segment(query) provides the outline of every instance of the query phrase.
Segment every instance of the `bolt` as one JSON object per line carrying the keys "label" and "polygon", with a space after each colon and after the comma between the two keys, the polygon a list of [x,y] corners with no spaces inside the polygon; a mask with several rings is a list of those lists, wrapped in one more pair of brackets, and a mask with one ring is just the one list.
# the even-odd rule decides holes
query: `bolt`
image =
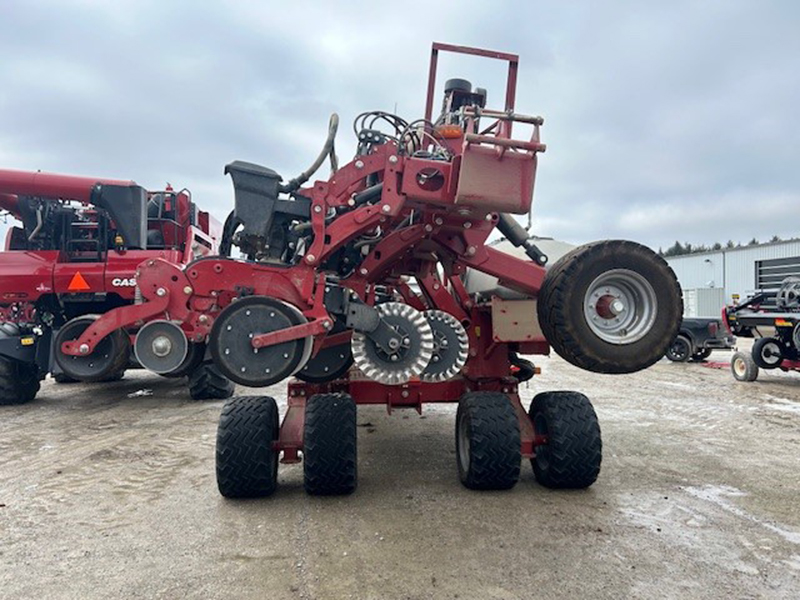
{"label": "bolt", "polygon": [[432,225],[428,224],[427,223],[424,227],[425,231],[429,233],[433,230],[433,229]]}
{"label": "bolt", "polygon": [[390,156],[388,160],[390,164],[395,164],[399,161],[398,160],[397,156],[393,155],[391,156]]}
{"label": "bolt", "polygon": [[409,391],[407,390],[402,390],[401,395],[403,398],[407,398],[409,395]]}
{"label": "bolt", "polygon": [[610,307],[612,311],[616,314],[618,314],[624,311],[625,307],[624,303],[621,300],[617,299],[612,302]]}
{"label": "bolt", "polygon": [[476,251],[477,251],[475,246],[469,246],[466,251],[467,256],[471,256],[475,255]]}
{"label": "bolt", "polygon": [[87,354],[89,351],[89,346],[86,344],[81,344],[79,348],[80,353],[83,354]]}
{"label": "bolt", "polygon": [[436,217],[434,220],[435,224],[441,226],[443,223],[443,219],[440,217]]}
{"label": "bolt", "polygon": [[313,209],[315,213],[319,213],[322,211],[322,207],[319,205],[315,205]]}
{"label": "bolt", "polygon": [[355,162],[355,165],[356,169],[361,169],[365,166],[364,165],[363,161],[359,160]]}
{"label": "bolt", "polygon": [[158,288],[156,292],[156,295],[160,297],[164,297],[167,293],[165,289],[163,288]]}
{"label": "bolt", "polygon": [[359,271],[360,274],[365,276],[366,275],[368,274],[368,269],[364,268],[361,268]]}
{"label": "bolt", "polygon": [[332,326],[331,322],[328,320],[324,320],[326,321],[323,321],[322,325],[325,330],[330,330]]}
{"label": "bolt", "polygon": [[395,349],[399,347],[400,343],[398,340],[393,338],[389,340],[388,344],[390,348]]}
{"label": "bolt", "polygon": [[387,204],[382,206],[382,211],[385,213],[387,213],[391,211],[391,206]]}
{"label": "bolt", "polygon": [[185,286],[183,290],[185,294],[189,295],[190,294],[192,293],[192,288],[189,286]]}
{"label": "bolt", "polygon": [[463,228],[466,229],[470,229],[472,225],[472,223],[467,221],[463,223]]}
{"label": "bolt", "polygon": [[310,254],[306,256],[306,260],[308,263],[312,263],[314,262],[316,257],[312,254]]}
{"label": "bolt", "polygon": [[203,314],[204,315],[200,315],[198,319],[199,323],[203,323],[203,324],[208,322],[209,318],[207,315]]}
{"label": "bolt", "polygon": [[485,219],[488,221],[492,221],[493,219],[493,215],[494,214],[490,213],[486,215]]}

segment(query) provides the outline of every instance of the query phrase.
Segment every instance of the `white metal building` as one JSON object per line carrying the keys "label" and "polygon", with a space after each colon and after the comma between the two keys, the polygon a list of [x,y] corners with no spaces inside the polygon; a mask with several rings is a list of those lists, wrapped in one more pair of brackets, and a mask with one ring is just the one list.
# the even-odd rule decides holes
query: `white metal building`
{"label": "white metal building", "polygon": [[718,316],[723,306],[732,302],[737,294],[742,300],[758,289],[775,289],[785,277],[793,275],[800,278],[800,240],[770,243],[667,258],[669,264],[676,274],[684,293],[684,315],[704,317]]}

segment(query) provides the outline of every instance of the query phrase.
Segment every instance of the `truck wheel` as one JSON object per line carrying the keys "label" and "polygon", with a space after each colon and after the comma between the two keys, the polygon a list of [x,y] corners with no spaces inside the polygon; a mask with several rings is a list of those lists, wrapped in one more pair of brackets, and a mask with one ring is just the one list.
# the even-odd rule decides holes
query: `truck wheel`
{"label": "truck wheel", "polygon": [[0,356],[0,405],[18,405],[28,403],[34,399],[40,388],[37,367],[32,364],[27,364]]}
{"label": "truck wheel", "polygon": [[314,495],[339,495],[353,493],[357,484],[357,411],[355,402],[349,394],[317,394],[308,398],[305,409],[304,440],[303,445],[304,487],[307,493]]}
{"label": "truck wheel", "polygon": [[189,375],[189,385],[190,395],[193,400],[205,400],[226,399],[233,395],[235,387],[234,383],[221,374],[215,365],[210,361],[199,364]]}
{"label": "truck wheel", "polygon": [[687,362],[692,354],[691,342],[684,336],[679,335],[673,342],[668,349],[665,355],[670,361],[677,362]]}
{"label": "truck wheel", "polygon": [[751,355],[743,352],[736,352],[733,356],[731,362],[731,368],[734,378],[738,381],[752,382],[757,379],[759,372],[759,368],[754,361]]}
{"label": "truck wheel", "polygon": [[711,356],[712,350],[707,348],[704,348],[693,354],[691,358],[693,361],[700,362],[705,360]]}
{"label": "truck wheel", "polygon": [[752,350],[752,359],[758,367],[765,369],[773,369],[778,368],[783,361],[783,352],[781,344],[777,339],[770,337],[758,339],[754,344]]}
{"label": "truck wheel", "polygon": [[230,498],[259,497],[271,495],[277,487],[278,453],[271,444],[278,439],[279,432],[277,403],[272,397],[233,397],[223,407],[218,426],[216,452],[216,475],[219,492],[224,496]]}
{"label": "truck wheel", "polygon": [[518,417],[506,394],[495,392],[471,392],[463,395],[459,402],[456,419],[456,454],[459,476],[462,484],[471,489],[494,490],[511,489],[519,480],[521,457],[521,443]]}
{"label": "truck wheel", "polygon": [[68,376],[63,373],[57,373],[53,375],[53,379],[56,383],[60,384],[64,384],[77,383],[78,380]]}
{"label": "truck wheel", "polygon": [[535,447],[536,456],[530,460],[538,483],[550,488],[585,488],[593,484],[599,475],[602,458],[602,445],[600,428],[597,416],[589,399],[581,393],[569,391],[556,391],[536,394],[528,412],[537,435],[546,436],[548,443]]}
{"label": "truck wheel", "polygon": [[585,370],[602,373],[631,373],[648,367],[662,358],[677,335],[680,327],[682,311],[681,291],[674,272],[662,258],[645,246],[630,241],[606,240],[581,246],[562,257],[547,273],[537,303],[539,321],[545,337],[559,355],[569,362]]}

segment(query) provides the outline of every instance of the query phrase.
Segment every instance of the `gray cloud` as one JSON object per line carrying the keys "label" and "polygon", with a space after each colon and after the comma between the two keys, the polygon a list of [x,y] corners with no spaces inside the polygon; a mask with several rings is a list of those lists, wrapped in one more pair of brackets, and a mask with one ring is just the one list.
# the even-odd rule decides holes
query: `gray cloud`
{"label": "gray cloud", "polygon": [[[198,200],[222,218],[233,198],[221,168],[234,158],[262,162],[291,177],[313,159],[323,139],[330,111],[342,116],[339,143],[342,159],[354,149],[349,123],[357,113],[372,108],[393,109],[412,119],[422,115],[430,42],[436,40],[516,52],[522,57],[517,109],[544,115],[547,153],[541,157],[535,199],[536,232],[580,242],[605,237],[631,237],[658,247],[678,239],[698,242],[798,234],[794,213],[800,205],[800,128],[795,112],[800,103],[800,5],[793,2],[674,2],[664,5],[636,2],[557,4],[538,2],[475,2],[466,10],[450,3],[408,2],[385,9],[374,2],[331,3],[291,2],[234,3],[180,2],[5,2],[0,20],[0,166],[134,179],[153,189],[168,182],[192,188]],[[488,60],[442,58],[442,77],[463,75],[490,89],[490,101],[501,102],[504,69]]]}

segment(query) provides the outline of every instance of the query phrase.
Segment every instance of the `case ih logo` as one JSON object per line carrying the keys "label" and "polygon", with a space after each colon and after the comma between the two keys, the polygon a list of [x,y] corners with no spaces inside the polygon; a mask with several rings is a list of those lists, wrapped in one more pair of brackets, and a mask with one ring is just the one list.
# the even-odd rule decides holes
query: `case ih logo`
{"label": "case ih logo", "polygon": [[111,282],[112,286],[119,287],[136,287],[136,278],[115,278]]}

